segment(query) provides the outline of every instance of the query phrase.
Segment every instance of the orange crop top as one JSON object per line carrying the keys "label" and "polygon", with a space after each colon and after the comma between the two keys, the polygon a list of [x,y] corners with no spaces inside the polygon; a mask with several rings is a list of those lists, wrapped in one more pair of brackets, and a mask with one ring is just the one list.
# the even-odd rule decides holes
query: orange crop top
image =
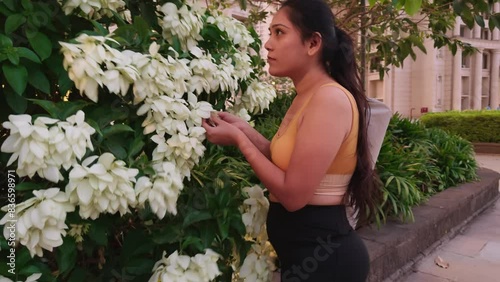
{"label": "orange crop top", "polygon": [[[317,188],[314,194],[313,203],[318,201],[314,199],[320,196],[343,196],[346,190],[355,168],[357,160],[356,150],[357,144],[359,121],[358,123],[359,115],[355,100],[351,93],[338,83],[329,83],[319,87],[334,86],[342,90],[348,98],[351,104],[353,113],[351,130],[341,145],[323,180]],[[286,172],[295,144],[295,140],[298,128],[298,122],[299,118],[311,99],[312,95],[297,112],[292,119],[286,128],[281,128],[274,136],[270,145],[270,149],[272,162]]]}

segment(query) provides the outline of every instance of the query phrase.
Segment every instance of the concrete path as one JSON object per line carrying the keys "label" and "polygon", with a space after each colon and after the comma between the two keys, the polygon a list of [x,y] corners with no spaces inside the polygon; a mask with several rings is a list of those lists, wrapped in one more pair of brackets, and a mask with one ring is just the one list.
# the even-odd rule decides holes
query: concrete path
{"label": "concrete path", "polygon": [[[494,205],[486,210],[462,229],[457,236],[447,242],[445,242],[418,263],[417,263],[413,273],[405,277],[399,279],[398,282],[446,282],[450,281],[471,282],[500,282],[500,198]],[[500,155],[491,155],[477,154],[476,159],[479,166],[494,170],[500,173]],[[449,264],[449,268],[444,268],[437,265],[434,260],[439,256],[444,262]]]}

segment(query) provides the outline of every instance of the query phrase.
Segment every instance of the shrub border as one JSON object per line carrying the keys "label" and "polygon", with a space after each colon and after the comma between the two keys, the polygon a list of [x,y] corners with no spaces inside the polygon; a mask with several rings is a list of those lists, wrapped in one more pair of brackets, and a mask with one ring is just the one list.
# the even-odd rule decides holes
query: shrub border
{"label": "shrub border", "polygon": [[478,169],[478,175],[481,180],[477,182],[467,183],[448,189],[435,195],[420,206],[413,208],[415,222],[406,224],[393,220],[389,221],[379,229],[375,226],[362,228],[357,232],[363,239],[369,251],[371,266],[368,282],[382,281],[388,277],[391,282],[407,274],[420,259],[427,255],[443,242],[455,236],[461,228],[494,203],[499,197],[499,185],[500,173],[484,168]]}

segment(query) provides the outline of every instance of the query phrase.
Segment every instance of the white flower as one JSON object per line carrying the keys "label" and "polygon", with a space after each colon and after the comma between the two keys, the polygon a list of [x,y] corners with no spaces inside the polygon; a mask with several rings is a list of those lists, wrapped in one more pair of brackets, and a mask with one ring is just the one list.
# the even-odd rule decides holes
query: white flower
{"label": "white flower", "polygon": [[[24,282],[37,282],[38,280],[42,275],[41,273],[35,273],[26,278],[28,279],[25,281]],[[14,281],[8,278],[1,275],[0,276],[0,282],[14,282]],[[16,281],[18,282],[22,282],[24,281]]]}
{"label": "white flower", "polygon": [[243,188],[244,193],[248,194],[248,198],[244,200],[243,204],[243,208],[242,220],[246,228],[247,234],[254,238],[258,237],[262,230],[265,224],[269,207],[269,202],[264,195],[264,190],[258,185],[253,185],[255,186]]}
{"label": "white flower", "polygon": [[[129,207],[135,207],[136,203],[135,192],[133,186],[138,170],[125,168],[125,162],[118,160],[110,153],[105,153],[99,157],[93,156],[88,158],[83,161],[81,165],[76,164],[69,174],[69,182],[66,187],[66,193],[69,195],[71,203],[76,204],[80,206],[79,214],[84,219],[88,218],[95,219],[99,217],[100,213],[107,213],[114,214],[119,211],[121,216],[129,211]],[[98,158],[97,162],[93,162]]]}
{"label": "white flower", "polygon": [[210,117],[210,113],[214,110],[211,104],[207,102],[203,101],[198,101],[196,96],[192,93],[188,93],[188,101],[190,108],[190,117],[188,121],[187,120],[187,125],[190,127],[196,126],[199,127],[202,125],[202,119],[206,119]]}
{"label": "white flower", "polygon": [[165,216],[166,212],[174,215],[177,214],[177,200],[183,188],[182,177],[175,164],[168,162],[164,162],[153,166],[156,174],[151,181],[148,177],[140,177],[136,184],[135,191],[137,196],[139,207],[144,207],[146,201],[148,201],[152,211],[161,219]]}
{"label": "white flower", "polygon": [[245,258],[243,263],[239,271],[240,281],[257,282],[266,282],[271,281],[272,273],[276,268],[273,261],[272,252],[274,252],[269,242],[265,242],[261,245],[257,244],[253,244],[252,248]]}
{"label": "white flower", "polygon": [[[56,183],[64,179],[59,170],[63,167],[67,169],[76,163],[77,159],[81,159],[84,155],[87,148],[94,150],[90,138],[96,131],[84,121],[84,113],[80,110],[77,114],[70,117],[64,122],[54,119],[44,117],[40,117],[35,120],[34,124],[31,124],[31,116],[27,115],[9,115],[9,121],[2,124],[4,128],[10,129],[10,134],[1,147],[1,152],[13,153],[7,165],[9,165],[17,159],[17,173],[21,176],[29,176],[31,179],[35,173],[41,177]],[[49,129],[48,125],[52,125]]]}
{"label": "white flower", "polygon": [[153,274],[149,281],[150,282],[168,282],[173,281],[180,282],[187,281],[200,282],[211,281],[221,274],[216,263],[220,259],[220,255],[210,249],[206,249],[204,254],[196,254],[193,258],[185,255],[179,255],[177,251],[174,252],[167,257],[166,256],[166,252],[163,253],[163,258],[156,262],[153,268]]}
{"label": "white flower", "polygon": [[254,42],[255,40],[251,35],[247,28],[239,21],[234,18],[226,16],[222,14],[219,14],[215,16],[211,16],[207,18],[207,23],[216,25],[221,31],[225,31],[234,44],[238,46],[243,49],[247,48],[250,44]]}
{"label": "white flower", "polygon": [[[44,190],[36,190],[32,193],[36,196],[25,201],[16,206],[16,214],[18,218],[15,226],[17,233],[16,239],[29,250],[32,257],[36,254],[41,257],[43,256],[42,248],[50,251],[63,244],[62,236],[65,236],[67,227],[65,221],[67,212],[74,211],[75,207],[69,203],[67,195],[58,188],[51,188]],[[4,234],[5,238],[9,238],[10,234],[9,225],[9,212],[0,221],[0,225],[5,225],[4,230]],[[1,209],[6,211],[8,207],[7,205]]]}
{"label": "white flower", "polygon": [[164,16],[159,22],[163,30],[163,37],[168,40],[170,44],[173,44],[173,37],[176,36],[180,39],[181,47],[184,51],[187,51],[196,48],[197,42],[198,41],[203,39],[200,34],[203,24],[202,15],[204,14],[204,10],[197,4],[192,4],[191,7],[184,5],[179,8],[173,3],[170,2],[163,5],[160,9]]}
{"label": "white flower", "polygon": [[[75,9],[79,8],[83,14],[84,17],[94,19],[98,19],[105,15],[112,18],[113,14],[112,11],[116,12],[124,8],[126,3],[122,0],[68,0],[63,4],[63,9],[66,15],[73,13]],[[61,3],[63,1],[57,0]]]}
{"label": "white flower", "polygon": [[77,243],[83,242],[83,235],[87,233],[88,232],[90,228],[90,224],[70,224],[70,230],[68,231],[68,235],[74,238]]}
{"label": "white flower", "polygon": [[247,109],[251,113],[255,114],[259,112],[262,113],[263,110],[268,108],[270,104],[276,97],[276,93],[272,85],[255,80],[253,80],[249,85],[245,93],[240,97],[236,97],[235,107],[239,109],[241,106]]}

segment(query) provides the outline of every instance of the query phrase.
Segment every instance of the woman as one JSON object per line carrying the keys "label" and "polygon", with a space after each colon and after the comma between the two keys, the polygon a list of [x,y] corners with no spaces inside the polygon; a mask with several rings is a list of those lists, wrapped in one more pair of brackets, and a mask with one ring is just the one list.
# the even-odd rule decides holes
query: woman
{"label": "woman", "polygon": [[346,33],[335,26],[333,13],[322,0],[287,0],[275,15],[270,26],[270,38],[264,46],[268,51],[269,74],[276,76],[292,78],[297,94],[286,114],[276,135],[270,142],[242,120],[230,114],[222,112],[211,118],[213,125],[204,122],[208,140],[216,144],[238,146],[258,177],[269,191],[271,203],[267,221],[268,236],[280,260],[282,282],[293,281],[365,281],[369,270],[369,259],[366,247],[350,226],[346,217],[345,205],[356,205],[360,222],[366,222],[374,213],[380,193],[375,181],[368,149],[365,115],[368,107],[357,71],[352,41]]}

